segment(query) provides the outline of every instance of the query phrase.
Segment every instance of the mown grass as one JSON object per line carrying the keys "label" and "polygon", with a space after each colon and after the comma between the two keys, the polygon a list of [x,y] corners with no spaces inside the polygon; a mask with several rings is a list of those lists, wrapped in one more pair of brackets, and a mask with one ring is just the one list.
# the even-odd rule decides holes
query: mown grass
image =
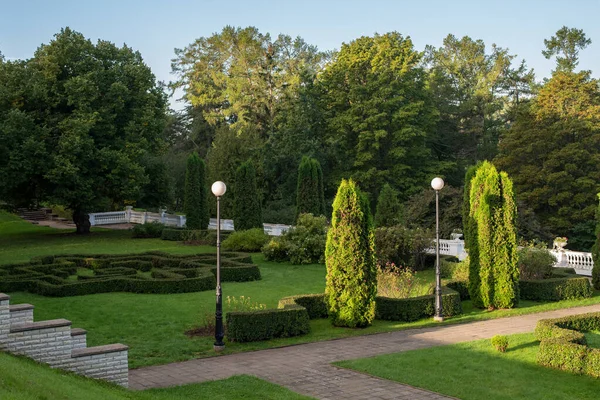
{"label": "mown grass", "polygon": [[507,353],[500,353],[491,347],[490,340],[483,340],[446,346],[429,348],[357,360],[340,362],[335,365],[364,372],[383,378],[403,383],[466,400],[504,400],[521,399],[536,400],[561,399],[568,400],[575,399],[586,400],[598,399],[600,383],[597,379],[542,367],[535,362],[539,346],[532,334],[509,335],[509,347]]}
{"label": "mown grass", "polygon": [[140,392],[128,390],[102,381],[98,381],[51,369],[27,359],[0,353],[0,399],[7,400],[72,399],[99,400],[173,400],[196,399],[217,399],[221,400],[238,399],[254,399],[258,400],[267,399],[277,400],[281,399],[300,400],[309,398],[298,394],[280,386],[247,375],[235,376],[228,379],[162,389],[153,389]]}
{"label": "mown grass", "polygon": [[[88,344],[92,346],[120,342],[130,346],[129,359],[132,368],[210,356],[214,356],[212,337],[187,337],[184,332],[200,325],[206,318],[213,319],[215,307],[215,291],[162,295],[123,293],[107,293],[73,297],[53,298],[27,293],[11,293],[11,303],[30,303],[36,305],[35,320],[62,318],[72,320],[73,326],[88,329]],[[128,231],[98,230],[86,238],[48,228],[34,226],[15,217],[0,213],[0,263],[26,261],[37,255],[64,253],[122,253],[160,250],[181,254],[216,251],[213,246],[191,246],[155,239],[131,239]],[[261,268],[262,280],[242,283],[223,282],[223,296],[249,296],[251,300],[275,308],[282,297],[310,293],[323,293],[325,285],[325,266],[317,264],[296,266],[284,263],[267,262],[261,254],[254,254],[253,259]],[[404,329],[437,325],[430,318],[410,323],[387,321],[374,321],[373,325],[364,329],[335,328],[326,320],[311,320],[311,332],[303,336],[250,343],[227,343],[225,354]],[[600,292],[590,299],[543,303],[523,301],[517,309],[491,311],[474,309],[469,301],[463,303],[464,314],[446,319],[444,324],[450,324],[533,313],[569,307],[600,303]],[[434,279],[433,270],[417,272],[417,278],[426,284]]]}

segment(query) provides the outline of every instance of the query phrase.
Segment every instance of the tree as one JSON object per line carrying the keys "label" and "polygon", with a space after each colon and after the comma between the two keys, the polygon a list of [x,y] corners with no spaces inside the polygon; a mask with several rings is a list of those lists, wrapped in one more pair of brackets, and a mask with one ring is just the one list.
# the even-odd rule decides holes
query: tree
{"label": "tree", "polygon": [[584,49],[592,43],[591,39],[587,38],[583,30],[564,26],[555,33],[549,40],[544,38],[544,44],[547,48],[541,52],[547,60],[556,55],[557,68],[555,72],[573,72],[578,63],[579,50]]}
{"label": "tree", "polygon": [[[435,191],[429,186],[418,193],[412,196],[404,204],[404,221],[407,227],[414,228],[420,228],[428,230],[435,229],[436,213],[436,200]],[[445,185],[443,189],[439,191],[439,201],[440,213],[439,220],[440,238],[449,238],[453,232],[461,227],[461,219],[460,214],[462,202],[462,190],[449,185]]]}
{"label": "tree", "polygon": [[297,191],[297,206],[296,219],[300,214],[307,213],[315,215],[315,216],[324,215],[325,208],[323,192],[323,182],[322,171],[317,160],[304,156],[298,168]]}
{"label": "tree", "polygon": [[437,168],[426,145],[427,132],[435,125],[435,111],[432,106],[425,85],[425,75],[423,69],[419,67],[420,55],[413,47],[412,41],[396,32],[360,38],[343,45],[332,61],[318,77],[326,106],[325,117],[327,125],[326,141],[329,152],[328,156],[334,172],[327,178],[338,183],[343,176],[350,176],[374,199],[382,186],[387,182],[405,196],[403,200],[423,187],[433,170]]}
{"label": "tree", "polygon": [[[599,202],[598,207],[596,211],[596,241],[592,249],[593,258],[594,264],[592,271],[592,284],[595,290],[600,290],[600,201]],[[598,200],[600,200],[600,193],[597,193]]]}
{"label": "tree", "polygon": [[99,40],[95,45],[81,34],[65,28],[49,43],[39,47],[32,58],[26,61],[10,61],[0,64],[0,151],[0,177],[3,183],[0,194],[4,200],[25,205],[46,200],[63,205],[72,210],[78,233],[88,233],[90,225],[87,212],[120,207],[126,201],[131,203],[139,199],[142,187],[149,181],[142,162],[144,156],[158,154],[164,149],[163,127],[165,122],[166,97],[139,53],[125,46],[119,48],[110,42]]}
{"label": "tree", "polygon": [[262,212],[259,195],[256,184],[256,174],[252,163],[248,161],[241,164],[236,173],[234,188],[234,228],[239,231],[255,228],[263,229]]}
{"label": "tree", "polygon": [[399,193],[388,184],[385,184],[380,193],[377,200],[376,210],[374,223],[375,227],[386,227],[398,225],[402,222],[402,216],[403,212],[402,208],[402,204],[399,199]]}
{"label": "tree", "polygon": [[517,249],[515,224],[516,212],[512,182],[505,172],[498,173],[494,165],[486,161],[479,166],[475,175],[471,180],[470,199],[470,214],[476,224],[477,240],[477,257],[470,254],[469,277],[478,277],[479,285],[469,284],[469,289],[472,301],[476,307],[492,308],[511,308],[517,306],[519,298],[519,271],[517,263]]}
{"label": "tree", "polygon": [[504,135],[495,164],[509,173],[514,180],[518,198],[550,232],[551,237],[568,235],[570,247],[587,252],[594,241],[594,228],[588,221],[593,221],[596,205],[595,193],[600,192],[600,91],[597,80],[591,78],[588,72],[573,73],[558,71],[541,88],[537,97],[528,105],[522,107],[510,129]]}
{"label": "tree", "polygon": [[327,237],[325,256],[327,269],[326,288],[330,318],[335,326],[358,327],[364,327],[370,325],[375,316],[375,299],[377,291],[377,274],[375,265],[374,246],[374,238],[371,215],[367,199],[352,180],[342,180],[333,204],[332,222]]}
{"label": "tree", "polygon": [[468,168],[465,177],[462,210],[463,235],[465,247],[469,255],[469,274],[468,289],[470,294],[473,294],[472,300],[475,305],[480,306],[481,304],[479,293],[481,282],[479,272],[479,253],[477,231],[477,224],[471,212],[471,183],[476,173],[481,165],[481,162]]}
{"label": "tree", "polygon": [[207,203],[207,192],[205,178],[205,165],[203,160],[194,152],[188,157],[185,181],[185,188],[184,211],[186,215],[186,227],[190,229],[207,229],[209,221],[209,217]]}

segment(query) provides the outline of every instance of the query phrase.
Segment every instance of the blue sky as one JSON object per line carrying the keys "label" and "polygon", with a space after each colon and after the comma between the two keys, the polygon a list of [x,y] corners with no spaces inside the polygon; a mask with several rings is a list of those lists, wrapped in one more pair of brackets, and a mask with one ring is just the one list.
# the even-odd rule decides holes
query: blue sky
{"label": "blue sky", "polygon": [[549,76],[555,63],[542,57],[543,40],[551,36],[564,25],[581,29],[592,39],[592,44],[580,54],[580,69],[591,69],[597,78],[600,74],[600,0],[542,1],[526,0],[480,1],[402,1],[382,0],[360,1],[315,0],[295,1],[236,0],[222,1],[206,0],[186,1],[130,0],[79,1],[55,0],[0,0],[0,51],[8,58],[30,58],[40,44],[49,42],[61,27],[69,26],[95,41],[100,37],[120,45],[124,43],[140,52],[159,80],[167,81],[172,79],[170,64],[174,48],[183,48],[197,38],[219,32],[225,25],[242,26],[256,26],[262,33],[298,35],[323,50],[330,50],[363,35],[396,31],[412,38],[416,48],[421,51],[427,44],[439,46],[446,35],[451,33],[459,37],[467,35],[474,39],[482,39],[489,46],[494,43],[525,59],[530,67],[535,68],[537,80]]}

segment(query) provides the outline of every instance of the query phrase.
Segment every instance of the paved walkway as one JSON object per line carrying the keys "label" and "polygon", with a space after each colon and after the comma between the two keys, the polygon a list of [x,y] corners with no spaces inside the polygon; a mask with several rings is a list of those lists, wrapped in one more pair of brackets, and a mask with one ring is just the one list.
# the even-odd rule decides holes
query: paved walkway
{"label": "paved walkway", "polygon": [[524,333],[533,331],[538,320],[576,314],[600,311],[600,304],[507,318],[461,324],[400,331],[292,346],[288,347],[207,358],[130,370],[129,383],[131,389],[143,389],[186,384],[227,378],[233,375],[249,374],[286,387],[296,392],[321,399],[407,399],[416,400],[443,399],[448,397],[428,391],[332,366],[332,362],[366,357],[487,338],[500,334]]}

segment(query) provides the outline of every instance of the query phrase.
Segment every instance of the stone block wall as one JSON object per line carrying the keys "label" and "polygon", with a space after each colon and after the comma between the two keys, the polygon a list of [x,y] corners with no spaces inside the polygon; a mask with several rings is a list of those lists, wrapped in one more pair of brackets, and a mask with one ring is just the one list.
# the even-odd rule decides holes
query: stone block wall
{"label": "stone block wall", "polygon": [[51,367],[65,369],[88,377],[106,380],[127,387],[128,383],[128,347],[121,344],[116,344],[87,348],[86,343],[86,331],[78,328],[72,329],[70,320],[60,319],[37,322],[33,321],[33,306],[28,304],[9,306],[10,297],[0,292],[0,349],[16,354],[24,355],[37,361],[49,364]]}

